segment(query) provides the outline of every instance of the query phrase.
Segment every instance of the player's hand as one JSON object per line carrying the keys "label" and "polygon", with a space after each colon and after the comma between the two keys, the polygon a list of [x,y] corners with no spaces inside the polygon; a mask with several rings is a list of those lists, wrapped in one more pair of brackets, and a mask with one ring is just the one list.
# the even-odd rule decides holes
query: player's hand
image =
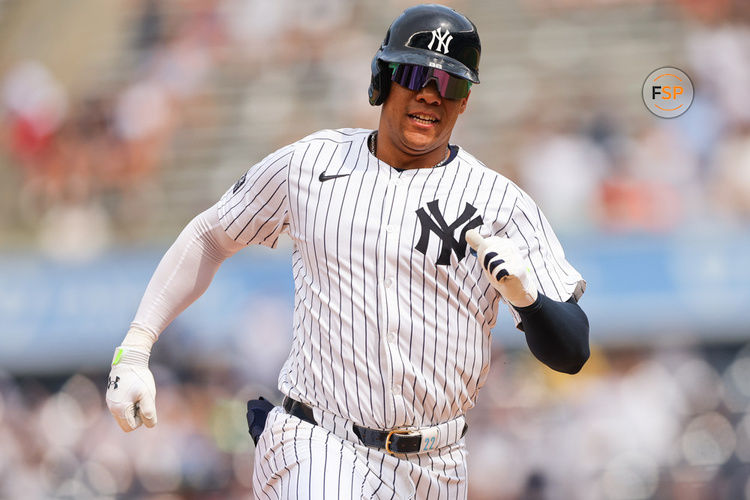
{"label": "player's hand", "polygon": [[155,403],[155,396],[156,392],[154,378],[148,367],[149,352],[128,346],[121,346],[116,349],[107,385],[106,400],[108,408],[120,426],[125,432],[129,432],[144,424],[148,427],[154,427],[157,422]]}
{"label": "player's hand", "polygon": [[538,296],[538,292],[531,276],[531,271],[517,248],[510,239],[502,237],[483,238],[475,228],[466,232],[466,239],[469,244],[476,252],[480,263],[494,288],[499,291],[504,298],[514,306],[523,307],[533,304]]}

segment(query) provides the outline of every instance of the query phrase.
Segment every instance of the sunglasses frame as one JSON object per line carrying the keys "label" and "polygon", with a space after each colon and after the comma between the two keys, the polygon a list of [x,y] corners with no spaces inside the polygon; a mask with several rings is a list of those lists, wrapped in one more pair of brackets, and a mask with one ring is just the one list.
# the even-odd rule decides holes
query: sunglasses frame
{"label": "sunglasses frame", "polygon": [[405,63],[389,63],[389,67],[392,71],[391,80],[406,88],[413,90],[418,90],[425,87],[429,82],[434,80],[440,94],[443,98],[455,100],[468,97],[473,82],[455,76],[443,70],[421,65]]}

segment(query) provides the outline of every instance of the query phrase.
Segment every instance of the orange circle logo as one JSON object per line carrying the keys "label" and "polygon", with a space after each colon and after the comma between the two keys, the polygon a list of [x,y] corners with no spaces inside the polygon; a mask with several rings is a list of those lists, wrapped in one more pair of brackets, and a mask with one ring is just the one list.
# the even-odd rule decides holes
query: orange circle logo
{"label": "orange circle logo", "polygon": [[693,102],[693,85],[687,74],[675,67],[663,67],[652,72],[646,79],[643,85],[642,94],[644,103],[649,110],[655,115],[662,118],[674,118],[684,114]]}

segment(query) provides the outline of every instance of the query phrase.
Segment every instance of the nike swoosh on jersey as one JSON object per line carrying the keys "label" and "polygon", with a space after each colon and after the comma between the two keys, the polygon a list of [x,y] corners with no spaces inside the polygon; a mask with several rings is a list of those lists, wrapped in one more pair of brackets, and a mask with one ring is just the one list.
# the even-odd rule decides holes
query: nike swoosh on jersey
{"label": "nike swoosh on jersey", "polygon": [[319,177],[319,181],[322,182],[340,177],[348,176],[351,174],[339,174],[327,175],[323,172],[322,172]]}

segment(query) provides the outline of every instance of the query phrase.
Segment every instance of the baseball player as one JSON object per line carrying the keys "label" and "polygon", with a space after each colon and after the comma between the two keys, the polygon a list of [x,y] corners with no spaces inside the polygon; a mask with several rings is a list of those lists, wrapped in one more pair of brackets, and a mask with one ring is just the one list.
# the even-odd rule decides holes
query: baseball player
{"label": "baseball player", "polygon": [[314,498],[467,498],[465,419],[488,375],[492,331],[502,302],[526,337],[531,352],[550,368],[571,374],[579,371],[589,356],[587,317],[576,303],[586,287],[582,277],[568,262],[548,222],[533,200],[513,183],[449,141],[456,120],[466,109],[472,85],[479,83],[480,40],[475,25],[464,16],[442,5],[422,5],[406,9],[391,25],[371,64],[370,103],[383,106],[377,130],[347,129],[320,131],[278,150],[254,165],[211,207],[189,223],[159,263],[122,345],[115,350],[107,395],[108,406],[124,431],[156,424],[155,385],[147,364],[152,346],[166,326],[205,291],[221,262],[250,243],[275,247],[281,234],[291,236],[295,295],[293,342],[277,383],[285,398],[279,407],[259,399],[249,403],[248,421],[255,440],[254,493],[257,498],[279,499]]}

